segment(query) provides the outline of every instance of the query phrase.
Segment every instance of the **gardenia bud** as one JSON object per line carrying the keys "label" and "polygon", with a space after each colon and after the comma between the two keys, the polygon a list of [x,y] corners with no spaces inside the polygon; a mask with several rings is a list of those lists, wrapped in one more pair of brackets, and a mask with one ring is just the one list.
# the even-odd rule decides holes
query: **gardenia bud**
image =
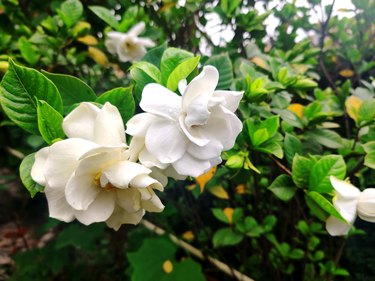
{"label": "gardenia bud", "polygon": [[230,157],[229,157],[225,165],[226,166],[233,169],[239,169],[243,167],[244,161],[244,157],[243,157],[239,155],[234,155]]}

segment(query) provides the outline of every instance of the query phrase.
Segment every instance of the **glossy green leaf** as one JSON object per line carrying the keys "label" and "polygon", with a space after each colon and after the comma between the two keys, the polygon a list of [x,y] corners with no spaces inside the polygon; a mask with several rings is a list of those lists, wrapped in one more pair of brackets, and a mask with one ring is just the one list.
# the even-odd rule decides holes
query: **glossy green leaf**
{"label": "glossy green leaf", "polygon": [[197,66],[199,62],[200,58],[200,56],[196,56],[198,57],[194,57],[187,59],[177,66],[170,74],[167,80],[166,87],[172,91],[176,91],[177,90],[179,81],[183,79],[186,79],[190,73],[192,73]]}
{"label": "glossy green leaf", "polygon": [[25,157],[22,162],[19,168],[20,176],[21,180],[23,184],[29,192],[31,196],[32,197],[33,197],[39,192],[43,191],[44,187],[35,182],[32,178],[30,173],[35,160],[35,153],[32,153]]}
{"label": "glossy green leaf", "polygon": [[316,191],[320,193],[331,192],[333,189],[329,179],[330,176],[334,176],[342,180],[345,178],[346,172],[346,165],[344,160],[341,155],[328,155],[323,157],[313,165],[309,178],[309,189],[312,191]]}
{"label": "glossy green leaf", "polygon": [[106,92],[99,96],[96,100],[96,102],[100,104],[104,104],[105,102],[109,102],[113,105],[117,107],[121,115],[124,124],[132,117],[133,117],[135,109],[135,103],[134,98],[132,94],[132,87],[126,87],[128,88],[119,87],[121,88],[116,88]]}
{"label": "glossy green leaf", "polygon": [[273,194],[281,200],[286,201],[288,201],[293,198],[297,189],[294,184],[292,178],[288,175],[282,174],[276,178],[268,188]]}
{"label": "glossy green leaf", "polygon": [[282,159],[284,154],[282,147],[280,143],[275,141],[270,140],[266,142],[255,148],[256,150],[271,154],[272,154],[277,157],[277,158]]}
{"label": "glossy green leaf", "polygon": [[331,215],[335,217],[344,222],[346,222],[346,221],[331,203],[323,196],[319,193],[314,191],[311,191],[307,193],[308,197],[309,197],[321,208],[326,212]]}
{"label": "glossy green leaf", "polygon": [[51,73],[44,71],[41,72],[46,76],[55,84],[59,91],[63,102],[64,110],[64,114],[68,114],[73,105],[84,101],[89,102],[95,101],[97,97],[95,93],[91,87],[81,80],[73,76],[64,74],[59,74]]}
{"label": "glossy green leaf", "polygon": [[284,148],[285,156],[289,164],[291,164],[293,163],[293,159],[296,154],[301,154],[302,152],[302,144],[300,140],[295,136],[288,133],[285,134],[284,143]]}
{"label": "glossy green leaf", "polygon": [[263,128],[267,129],[267,130],[269,137],[270,138],[274,136],[277,132],[279,128],[280,124],[278,115],[274,115],[274,116],[269,117],[261,122],[258,128],[259,129],[263,129]]}
{"label": "glossy green leaf", "polygon": [[38,100],[37,103],[38,127],[41,135],[47,144],[51,145],[55,139],[64,139],[65,135],[62,126],[63,116],[47,103],[42,100]]}
{"label": "glossy green leaf", "polygon": [[119,24],[116,18],[111,12],[110,10],[104,7],[98,6],[89,6],[89,9],[94,13],[101,19],[110,26],[115,29],[118,30]]}
{"label": "glossy green leaf", "polygon": [[223,54],[221,55],[215,55],[210,58],[206,61],[205,65],[211,65],[217,68],[219,72],[219,80],[218,84],[216,88],[218,90],[224,90],[229,89],[232,83],[234,78],[233,75],[233,68],[232,63],[228,55],[229,54]]}
{"label": "glossy green leaf", "polygon": [[298,187],[305,188],[308,186],[310,174],[313,166],[314,164],[313,160],[307,158],[296,154],[293,159],[292,170],[292,177],[293,181]]}
{"label": "glossy green leaf", "polygon": [[35,98],[43,100],[53,107],[57,112],[62,113],[62,101],[58,90],[54,84],[49,79],[39,72],[33,69],[24,67],[17,65],[10,59],[9,68],[0,84],[0,101],[3,109],[7,116],[16,124],[28,132],[35,134],[39,134],[37,118],[37,104]]}
{"label": "glossy green leaf", "polygon": [[310,138],[316,141],[322,145],[327,147],[330,148],[336,149],[341,148],[343,147],[342,142],[342,137],[337,133],[331,130],[327,129],[324,129],[319,128],[309,131],[305,134],[307,138]]}
{"label": "glossy green leaf", "polygon": [[193,57],[193,54],[187,51],[175,48],[167,48],[164,52],[161,60],[160,71],[161,69],[162,81],[163,85],[167,86],[167,82],[170,75],[176,67],[186,60]]}
{"label": "glossy green leaf", "polygon": [[230,228],[228,227],[226,228],[222,228],[215,232],[215,233],[212,240],[215,248],[220,247],[227,246],[231,246],[239,244],[243,239],[244,237],[243,235],[234,231]]}
{"label": "glossy green leaf", "polygon": [[130,72],[131,76],[136,83],[135,88],[135,97],[138,102],[141,100],[141,96],[143,89],[147,84],[152,83],[156,83],[161,84],[161,74],[158,68],[154,65],[150,63],[146,62],[139,62],[131,67]]}
{"label": "glossy green leaf", "polygon": [[83,13],[83,7],[82,3],[78,0],[68,0],[64,2],[63,2],[58,12],[62,20],[67,27],[70,27],[77,23],[78,21],[81,17]]}
{"label": "glossy green leaf", "polygon": [[155,47],[149,50],[146,54],[142,59],[142,61],[148,62],[154,65],[158,68],[160,68],[161,59],[162,55],[167,48],[167,42],[166,42],[161,45]]}
{"label": "glossy green leaf", "polygon": [[375,99],[369,99],[371,100],[367,100],[363,101],[363,102],[359,109],[358,116],[358,120],[360,125],[362,126],[367,123],[375,121]]}
{"label": "glossy green leaf", "polygon": [[254,147],[256,147],[260,145],[269,139],[269,137],[268,130],[265,128],[260,129],[256,130],[254,134],[254,138],[252,139],[252,143]]}

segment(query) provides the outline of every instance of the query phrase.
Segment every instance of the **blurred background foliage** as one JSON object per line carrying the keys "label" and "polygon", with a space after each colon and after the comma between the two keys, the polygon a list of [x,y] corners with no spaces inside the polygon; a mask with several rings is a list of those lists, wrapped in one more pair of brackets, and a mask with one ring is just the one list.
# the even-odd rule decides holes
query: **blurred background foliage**
{"label": "blurred background foliage", "polygon": [[[167,47],[181,48],[200,56],[200,65],[211,64],[219,68],[221,88],[243,90],[245,95],[238,112],[244,123],[244,130],[233,149],[223,154],[224,164],[202,177],[181,182],[170,181],[166,191],[159,195],[166,206],[164,213],[154,215],[148,214],[146,218],[170,233],[194,246],[208,256],[213,257],[256,280],[352,280],[371,281],[375,275],[374,227],[365,222],[357,222],[347,239],[328,237],[323,222],[331,212],[319,204],[332,199],[331,194],[324,194],[323,199],[314,194],[320,192],[311,178],[319,177],[310,168],[319,162],[334,162],[344,167],[353,184],[362,189],[375,186],[374,151],[368,143],[375,141],[374,65],[375,1],[355,0],[338,14],[334,12],[334,2],[324,5],[318,0],[308,0],[303,8],[290,1],[281,1],[275,6],[274,1],[229,0],[143,1],[46,1],[0,0],[0,78],[7,71],[9,57],[21,65],[51,72],[73,75],[83,80],[99,94],[116,87],[134,86],[133,95],[139,101],[143,85],[154,81],[147,74],[148,68],[141,64],[121,63],[105,49],[104,40],[107,32],[113,30],[125,32],[141,20],[148,26],[141,36],[151,38],[159,46],[149,51],[144,60],[159,68],[161,56]],[[0,216],[0,280],[212,280],[236,280],[225,275],[206,260],[199,260],[173,243],[167,236],[159,236],[143,226],[124,226],[116,233],[99,224],[86,227],[75,223],[67,225],[47,218],[47,206],[43,195],[37,195],[32,201],[18,179],[18,167],[22,157],[45,145],[41,137],[23,132],[0,112],[0,201],[2,208]],[[274,31],[267,33],[266,22],[270,17],[277,23]]]}

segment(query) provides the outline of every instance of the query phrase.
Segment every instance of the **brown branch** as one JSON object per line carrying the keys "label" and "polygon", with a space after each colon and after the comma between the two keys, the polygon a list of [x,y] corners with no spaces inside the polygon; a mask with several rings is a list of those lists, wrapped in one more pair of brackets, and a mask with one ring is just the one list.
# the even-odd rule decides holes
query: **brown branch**
{"label": "brown branch", "polygon": [[280,168],[286,173],[291,176],[292,176],[292,172],[284,165],[273,156],[274,155],[269,154],[269,158],[273,160],[277,165]]}

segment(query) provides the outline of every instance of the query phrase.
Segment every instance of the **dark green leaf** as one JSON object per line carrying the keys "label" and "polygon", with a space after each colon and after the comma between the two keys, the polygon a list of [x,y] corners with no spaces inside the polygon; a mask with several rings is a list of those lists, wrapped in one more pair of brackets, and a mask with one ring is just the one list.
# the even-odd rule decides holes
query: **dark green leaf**
{"label": "dark green leaf", "polygon": [[160,64],[162,55],[167,48],[167,42],[166,42],[162,44],[162,45],[154,47],[155,48],[150,49],[142,59],[142,61],[148,62],[153,64],[154,65],[158,68],[160,68]]}
{"label": "dark green leaf", "polygon": [[110,26],[115,29],[118,30],[119,24],[116,18],[111,12],[110,10],[104,7],[98,6],[89,6],[89,9]]}
{"label": "dark green leaf", "polygon": [[215,55],[210,58],[206,61],[205,65],[211,65],[217,68],[219,72],[219,80],[218,84],[216,88],[218,90],[222,90],[229,89],[232,83],[233,79],[233,68],[232,63],[227,53],[222,55]]}
{"label": "dark green leaf", "polygon": [[213,244],[215,248],[225,246],[230,246],[238,244],[243,240],[243,235],[233,231],[234,230],[228,227],[229,228],[222,228],[215,232],[215,233],[213,237]]}
{"label": "dark green leaf", "polygon": [[174,69],[184,61],[188,59],[193,57],[193,54],[184,50],[179,49],[175,48],[167,48],[164,52],[161,61],[160,69],[161,71],[163,85],[167,86],[167,82],[170,75]]}
{"label": "dark green leaf", "polygon": [[78,0],[68,0],[64,2],[63,2],[58,12],[62,20],[67,27],[70,27],[77,23],[78,21],[81,17],[83,13],[83,8],[82,3]]}
{"label": "dark green leaf", "polygon": [[306,137],[314,140],[326,147],[335,149],[343,147],[342,143],[342,139],[340,135],[333,131],[327,129],[323,129],[317,128],[306,133]]}
{"label": "dark green leaf", "polygon": [[35,153],[32,153],[25,157],[22,162],[19,169],[21,181],[29,192],[32,198],[33,197],[37,194],[36,193],[40,192],[44,190],[44,187],[40,185],[33,180],[31,176],[31,170],[35,160]]}
{"label": "dark green leaf", "polygon": [[294,197],[296,190],[296,188],[291,177],[288,175],[283,174],[277,177],[268,188],[271,192],[273,192],[275,196],[284,201],[288,201]]}
{"label": "dark green leaf", "polygon": [[51,145],[55,139],[64,139],[65,135],[62,127],[63,117],[62,115],[49,105],[49,104],[42,100],[38,100],[37,103],[38,127],[41,135],[47,144]]}
{"label": "dark green leaf", "polygon": [[296,137],[295,136],[288,133],[285,134],[284,145],[284,150],[287,161],[291,164],[293,163],[293,159],[296,153],[297,154],[301,154],[302,152],[302,144],[300,140]]}
{"label": "dark green leaf", "polygon": [[302,156],[296,154],[293,159],[292,170],[292,178],[294,182],[298,187],[305,188],[308,186],[309,178],[311,172],[312,166],[313,168],[314,163],[312,160]]}

